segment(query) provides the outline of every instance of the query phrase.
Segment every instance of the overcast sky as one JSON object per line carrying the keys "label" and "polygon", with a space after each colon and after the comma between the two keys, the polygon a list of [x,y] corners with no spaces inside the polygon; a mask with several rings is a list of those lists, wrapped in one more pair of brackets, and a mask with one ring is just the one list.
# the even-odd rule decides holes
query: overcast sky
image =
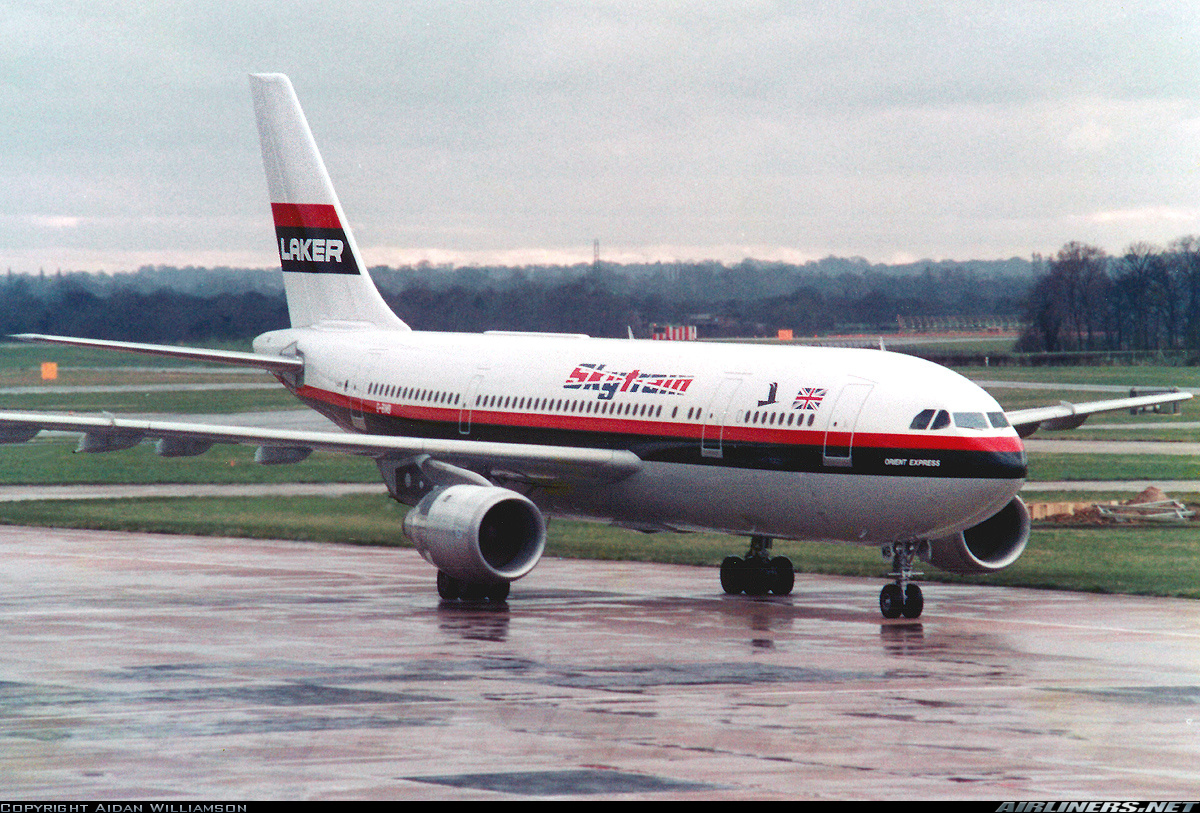
{"label": "overcast sky", "polygon": [[246,73],[277,70],[291,76],[368,263],[441,262],[571,262],[590,259],[595,238],[605,259],[813,259],[833,254],[880,261],[992,258],[1053,253],[1073,239],[1117,253],[1137,240],[1160,244],[1200,231],[1200,2],[1031,2],[646,2],[399,2],[395,0],[188,2],[0,2],[0,269],[129,270],[143,264],[278,266]]}

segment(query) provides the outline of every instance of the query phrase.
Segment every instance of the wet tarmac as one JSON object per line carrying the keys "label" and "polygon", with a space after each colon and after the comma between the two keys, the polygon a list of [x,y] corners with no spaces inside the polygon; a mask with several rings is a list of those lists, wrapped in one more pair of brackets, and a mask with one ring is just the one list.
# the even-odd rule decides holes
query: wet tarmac
{"label": "wet tarmac", "polygon": [[952,799],[1194,798],[1200,787],[1200,602],[927,584],[925,615],[919,622],[879,618],[877,581],[801,575],[789,598],[726,597],[719,592],[715,568],[546,560],[498,607],[438,603],[431,571],[411,550],[124,533],[7,528],[0,530],[0,775],[7,799],[333,799],[337,798]]}

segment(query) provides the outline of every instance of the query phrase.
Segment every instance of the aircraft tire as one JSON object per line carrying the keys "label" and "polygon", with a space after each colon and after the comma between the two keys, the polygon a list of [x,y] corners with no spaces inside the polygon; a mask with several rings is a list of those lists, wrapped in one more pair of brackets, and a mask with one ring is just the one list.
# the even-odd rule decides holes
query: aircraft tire
{"label": "aircraft tire", "polygon": [[744,581],[744,592],[750,596],[762,596],[770,592],[773,580],[773,572],[769,564],[764,564],[758,561],[751,563],[749,562],[743,565]]}
{"label": "aircraft tire", "polygon": [[881,613],[886,618],[892,619],[900,617],[904,603],[903,599],[903,595],[898,584],[892,583],[884,586],[881,591],[879,600]]}
{"label": "aircraft tire", "polygon": [[772,559],[770,563],[771,581],[772,581],[771,592],[778,596],[790,595],[794,587],[795,573],[793,563],[786,557],[780,556]]}
{"label": "aircraft tire", "polygon": [[726,594],[735,595],[742,593],[746,585],[746,566],[744,560],[737,556],[729,556],[723,560],[720,570],[720,579],[723,590]]}
{"label": "aircraft tire", "polygon": [[444,572],[439,570],[437,576],[437,589],[440,598],[444,600],[454,600],[462,597],[463,587],[462,583],[457,579]]}
{"label": "aircraft tire", "polygon": [[923,596],[920,586],[913,584],[909,584],[905,590],[902,608],[902,613],[905,618],[914,619],[920,617],[923,610]]}
{"label": "aircraft tire", "polygon": [[486,597],[489,601],[496,602],[501,602],[506,601],[509,595],[511,587],[511,582],[498,582],[487,586]]}

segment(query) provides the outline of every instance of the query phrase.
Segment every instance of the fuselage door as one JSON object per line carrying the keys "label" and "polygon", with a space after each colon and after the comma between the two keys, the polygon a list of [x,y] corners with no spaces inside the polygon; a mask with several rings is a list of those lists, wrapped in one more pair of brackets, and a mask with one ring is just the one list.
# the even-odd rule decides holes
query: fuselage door
{"label": "fuselage door", "polygon": [[472,411],[481,386],[484,375],[482,371],[473,375],[464,394],[459,413],[459,434],[464,435],[469,435],[471,430]]}
{"label": "fuselage door", "polygon": [[713,395],[704,411],[701,441],[701,453],[703,457],[719,458],[723,456],[722,442],[724,429],[730,412],[731,403],[742,382],[742,378],[727,375],[722,381]]}
{"label": "fuselage door", "polygon": [[352,427],[360,431],[367,431],[365,413],[366,401],[370,397],[371,387],[377,376],[380,368],[380,362],[385,351],[381,348],[373,348],[366,352],[357,370],[357,375],[349,380],[347,395],[350,403]]}
{"label": "fuselage door", "polygon": [[872,383],[858,382],[850,382],[843,387],[836,399],[826,429],[823,453],[823,463],[827,466],[851,467],[852,463],[852,452],[855,427],[865,402],[873,387]]}

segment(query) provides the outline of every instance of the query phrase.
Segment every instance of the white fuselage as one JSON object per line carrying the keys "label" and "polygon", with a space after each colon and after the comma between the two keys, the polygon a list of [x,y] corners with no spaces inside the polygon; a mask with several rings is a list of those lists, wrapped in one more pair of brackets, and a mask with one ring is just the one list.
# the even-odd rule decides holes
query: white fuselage
{"label": "white fuselage", "polygon": [[[528,480],[508,484],[523,491],[549,514],[607,521],[644,530],[698,530],[867,544],[946,536],[978,524],[1009,503],[1025,479],[1025,454],[995,399],[961,375],[914,357],[882,351],[746,344],[614,340],[554,335],[399,332],[343,323],[275,331],[255,340],[256,352],[300,354],[305,362],[303,381],[285,382],[298,396],[348,430],[368,433],[632,450],[644,461],[640,471],[609,485],[559,478],[546,488]],[[912,428],[923,413],[928,427]]]}

